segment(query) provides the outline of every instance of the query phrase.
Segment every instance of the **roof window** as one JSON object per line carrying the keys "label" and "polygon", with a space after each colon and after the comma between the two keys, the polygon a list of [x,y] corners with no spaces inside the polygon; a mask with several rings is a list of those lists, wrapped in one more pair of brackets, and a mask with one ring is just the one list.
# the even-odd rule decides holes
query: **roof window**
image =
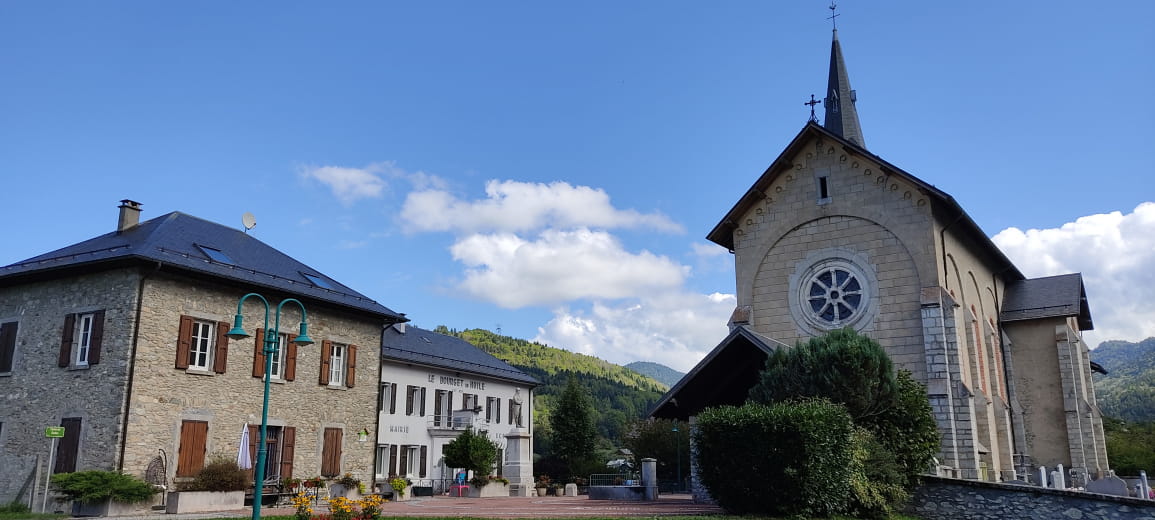
{"label": "roof window", "polygon": [[314,285],[321,288],[330,289],[334,288],[323,278],[317,275],[301,272],[302,276],[306,278],[310,282]]}
{"label": "roof window", "polygon": [[235,262],[228,256],[220,250],[206,246],[197,244],[196,246],[210,259],[215,262],[235,265]]}

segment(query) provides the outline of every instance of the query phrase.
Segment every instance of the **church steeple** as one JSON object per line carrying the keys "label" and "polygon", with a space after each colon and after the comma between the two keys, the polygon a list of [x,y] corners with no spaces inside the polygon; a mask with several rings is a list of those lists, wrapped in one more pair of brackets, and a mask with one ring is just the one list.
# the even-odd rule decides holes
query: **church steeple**
{"label": "church steeple", "polygon": [[865,144],[855,104],[856,98],[855,91],[851,88],[845,63],[838,38],[837,28],[834,28],[832,41],[827,92],[824,100],[825,112],[824,128],[865,148]]}

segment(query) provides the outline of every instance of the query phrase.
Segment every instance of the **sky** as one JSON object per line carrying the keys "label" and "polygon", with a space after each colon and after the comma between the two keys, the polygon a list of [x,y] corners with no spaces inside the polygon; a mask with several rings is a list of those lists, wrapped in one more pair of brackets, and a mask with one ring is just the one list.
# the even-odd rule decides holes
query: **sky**
{"label": "sky", "polygon": [[[239,228],[245,211],[257,216],[252,235],[410,318],[416,327],[484,328],[625,364],[642,359],[686,371],[723,338],[735,303],[732,255],[703,238],[808,121],[806,100],[825,91],[831,36],[828,1],[617,1],[581,2],[0,2],[0,170],[4,184],[0,218],[7,222],[1,266],[114,230],[119,199],[139,200],[146,220],[175,210]],[[953,196],[1028,277],[1083,272],[1095,326],[1087,342],[1155,336],[1149,289],[1155,286],[1155,97],[1148,94],[1155,81],[1155,2],[871,2],[848,0],[838,3],[838,31],[869,150]]]}

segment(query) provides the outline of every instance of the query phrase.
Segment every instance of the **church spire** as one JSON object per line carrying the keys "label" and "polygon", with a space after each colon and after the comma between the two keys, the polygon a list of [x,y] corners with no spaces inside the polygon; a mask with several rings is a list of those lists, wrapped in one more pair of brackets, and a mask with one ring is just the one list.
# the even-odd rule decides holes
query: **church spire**
{"label": "church spire", "polygon": [[[865,147],[864,141],[855,104],[856,98],[855,91],[851,88],[845,63],[838,38],[837,28],[833,30],[827,93],[824,100],[825,112],[824,128],[861,146]],[[829,9],[833,11],[836,6],[832,3]],[[832,19],[836,14],[832,14]]]}

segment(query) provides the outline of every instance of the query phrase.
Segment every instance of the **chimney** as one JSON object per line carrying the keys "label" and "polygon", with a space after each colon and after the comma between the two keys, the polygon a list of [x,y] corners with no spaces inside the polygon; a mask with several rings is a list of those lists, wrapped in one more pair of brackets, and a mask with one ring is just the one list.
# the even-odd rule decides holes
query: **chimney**
{"label": "chimney", "polygon": [[141,210],[139,202],[126,199],[121,201],[118,223],[117,232],[120,233],[135,227],[139,224]]}
{"label": "chimney", "polygon": [[393,324],[393,328],[399,332],[399,333],[404,334],[406,333],[406,323],[404,322],[401,322]]}

